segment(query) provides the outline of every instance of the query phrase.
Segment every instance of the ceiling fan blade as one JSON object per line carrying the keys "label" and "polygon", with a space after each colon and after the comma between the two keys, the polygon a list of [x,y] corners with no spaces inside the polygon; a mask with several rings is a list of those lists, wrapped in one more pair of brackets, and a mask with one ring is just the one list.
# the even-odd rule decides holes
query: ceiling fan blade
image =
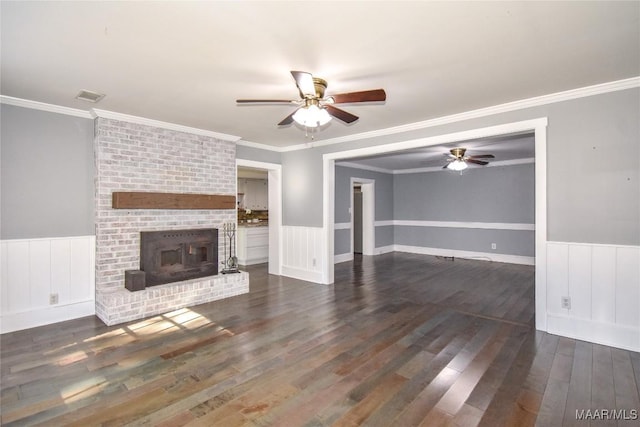
{"label": "ceiling fan blade", "polygon": [[481,165],[487,165],[489,162],[479,160],[471,159],[473,158],[469,158],[465,160],[466,162]]}
{"label": "ceiling fan blade", "polygon": [[296,108],[296,110],[283,119],[282,121],[278,123],[278,126],[284,126],[293,123],[293,116],[297,110]]}
{"label": "ceiling fan blade", "polygon": [[249,103],[262,103],[283,104],[281,103],[290,104],[294,104],[298,101],[288,100],[264,99],[238,99],[237,98],[236,103],[242,104]]}
{"label": "ceiling fan blade", "polygon": [[313,77],[310,73],[299,71],[291,71],[291,73],[301,94],[302,97],[308,96],[315,97],[316,95],[315,86],[313,81]]}
{"label": "ceiling fan blade", "polygon": [[359,116],[356,116],[341,109],[334,107],[330,105],[326,105],[325,107],[330,115],[346,123],[351,123],[357,120]]}
{"label": "ceiling fan blade", "polygon": [[470,156],[467,158],[473,159],[490,158],[495,158],[495,156],[490,154],[485,154],[487,155],[476,155]]}
{"label": "ceiling fan blade", "polygon": [[367,102],[386,101],[386,92],[382,89],[374,89],[376,90],[371,90],[355,92],[339,94],[330,96],[329,98],[333,99],[333,103],[348,103]]}

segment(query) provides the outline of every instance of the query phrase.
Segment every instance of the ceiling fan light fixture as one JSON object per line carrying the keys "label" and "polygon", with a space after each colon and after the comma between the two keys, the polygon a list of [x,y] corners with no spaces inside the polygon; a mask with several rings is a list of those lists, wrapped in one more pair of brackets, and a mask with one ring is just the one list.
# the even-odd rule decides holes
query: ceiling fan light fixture
{"label": "ceiling fan light fixture", "polygon": [[450,170],[457,171],[461,171],[465,170],[468,166],[466,162],[462,160],[457,159],[448,164],[447,168]]}
{"label": "ceiling fan light fixture", "polygon": [[320,108],[313,104],[306,106],[298,109],[292,117],[295,122],[301,125],[309,128],[313,128],[325,125],[331,120],[331,117],[325,108]]}

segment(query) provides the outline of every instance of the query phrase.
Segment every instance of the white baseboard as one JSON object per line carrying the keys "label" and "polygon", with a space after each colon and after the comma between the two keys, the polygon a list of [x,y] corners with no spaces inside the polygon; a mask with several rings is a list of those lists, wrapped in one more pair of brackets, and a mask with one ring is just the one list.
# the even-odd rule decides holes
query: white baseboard
{"label": "white baseboard", "polygon": [[354,258],[353,253],[346,253],[342,254],[336,255],[334,257],[334,264],[350,261],[352,261]]}
{"label": "white baseboard", "polygon": [[58,305],[20,312],[8,313],[3,313],[0,317],[0,333],[7,333],[45,325],[74,319],[91,315],[95,315],[95,300],[82,301],[63,305]]}
{"label": "white baseboard", "polygon": [[376,247],[375,250],[375,254],[377,255],[389,253],[396,251],[394,245],[387,245],[389,246]]}
{"label": "white baseboard", "polygon": [[394,251],[437,256],[442,256],[469,259],[473,259],[515,264],[530,265],[535,265],[535,257],[531,257],[514,255],[491,253],[464,251],[438,248],[434,248],[403,245],[393,245]]}
{"label": "white baseboard", "polygon": [[322,284],[323,282],[322,271],[307,270],[293,267],[286,266],[282,266],[282,275],[285,276],[301,280]]}
{"label": "white baseboard", "polygon": [[556,314],[547,314],[547,332],[553,334],[595,343],[624,349],[637,352],[640,351],[640,329],[628,326],[595,321],[588,319],[583,319],[575,317]]}
{"label": "white baseboard", "polygon": [[246,259],[242,259],[238,258],[238,264],[243,266],[267,263],[269,260],[268,256],[263,258]]}

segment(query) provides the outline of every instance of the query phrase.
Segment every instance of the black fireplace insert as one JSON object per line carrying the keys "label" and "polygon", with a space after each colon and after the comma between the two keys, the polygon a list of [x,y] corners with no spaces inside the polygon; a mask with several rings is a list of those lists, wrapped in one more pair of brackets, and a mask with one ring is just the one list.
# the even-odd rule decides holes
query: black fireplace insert
{"label": "black fireplace insert", "polygon": [[146,232],[141,232],[140,259],[140,269],[145,272],[146,286],[151,286],[202,277],[218,275],[218,229],[191,229],[189,230],[173,230]]}

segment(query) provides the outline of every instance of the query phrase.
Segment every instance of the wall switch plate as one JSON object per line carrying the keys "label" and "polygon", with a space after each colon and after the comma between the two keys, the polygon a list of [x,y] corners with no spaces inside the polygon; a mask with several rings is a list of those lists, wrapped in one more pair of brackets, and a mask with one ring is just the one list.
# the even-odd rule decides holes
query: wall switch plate
{"label": "wall switch plate", "polygon": [[494,250],[498,247],[497,246],[496,243],[492,243],[491,245],[491,249]]}
{"label": "wall switch plate", "polygon": [[571,307],[571,298],[568,296],[564,296],[562,297],[561,298],[561,304],[562,308],[566,309],[570,309]]}
{"label": "wall switch plate", "polygon": [[56,293],[51,293],[49,299],[49,304],[52,305],[58,304],[58,294]]}

